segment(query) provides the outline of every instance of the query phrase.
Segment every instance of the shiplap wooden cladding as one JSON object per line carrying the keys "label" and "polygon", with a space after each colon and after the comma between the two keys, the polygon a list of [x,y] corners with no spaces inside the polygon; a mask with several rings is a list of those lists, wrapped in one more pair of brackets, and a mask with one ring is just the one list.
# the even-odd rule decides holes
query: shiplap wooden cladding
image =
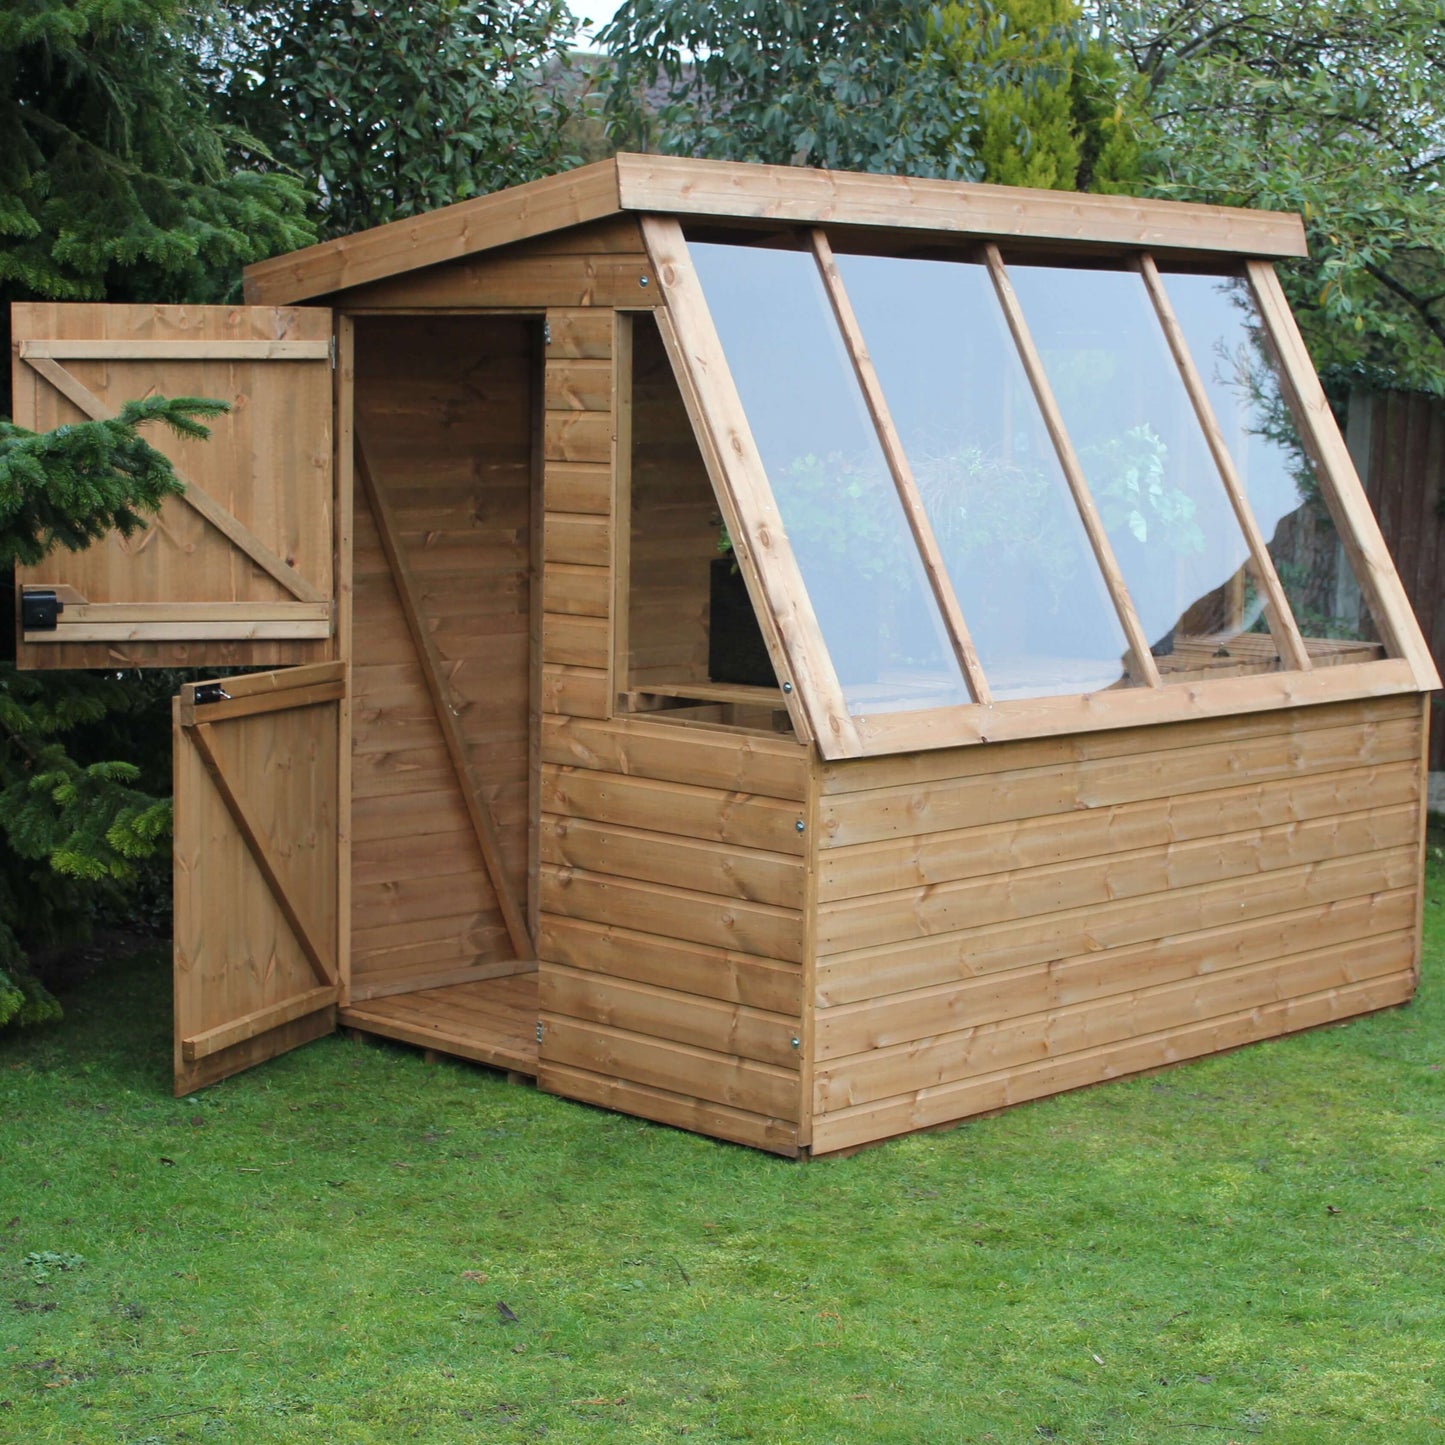
{"label": "shiplap wooden cladding", "polygon": [[201,442],[154,429],[147,439],[171,458],[186,491],[166,501],[156,519],[127,539],[116,534],[82,553],[55,551],[37,567],[18,569],[20,587],[55,588],[66,602],[54,630],[22,633],[18,650],[23,666],[60,668],[125,665],[224,666],[310,662],[332,656],[334,578],[331,312],[321,308],[137,306],[27,303],[13,307],[15,420],[34,430],[113,416],[127,400],[153,394],[220,398],[232,409],[209,423],[213,435]]}
{"label": "shiplap wooden cladding", "polygon": [[[53,586],[67,605],[55,632],[21,638],[23,665],[291,664],[186,690],[176,704],[176,1089],[194,1089],[342,1025],[491,1065],[565,1096],[791,1156],[828,1153],[1406,1001],[1417,982],[1428,691],[1439,683],[1269,263],[1305,252],[1298,218],[1169,203],[635,156],[621,157],[251,267],[245,308],[21,307],[16,312],[17,419],[36,429],[111,411],[135,394],[213,395],[234,403],[206,444],[165,444],[189,486],[148,532],[33,568],[22,584]],[[918,299],[873,295],[860,264],[970,270],[987,315],[930,318],[951,345],[990,345],[1010,380],[1004,448],[1049,469],[1109,631],[1113,684],[1018,687],[959,546],[887,325]],[[860,679],[777,466],[773,410],[813,406],[807,355],[759,391],[737,352],[747,287],[719,299],[715,256],[727,248],[795,261],[876,468],[856,483],[894,514],[937,685],[909,694]],[[1054,313],[1029,298],[1038,273],[1070,267],[1127,278],[1168,386],[1174,452],[1185,427],[1233,539],[1205,595],[1182,582],[1179,636],[1147,620],[1151,584],[1118,521],[1097,444],[1083,436]],[[1272,511],[1220,357],[1197,336],[1197,277],[1230,278],[1319,489],[1311,516]],[[718,537],[723,528],[760,635],[749,681],[714,674]],[[858,616],[902,606],[858,575]],[[1309,591],[1277,560],[1328,560]]]}

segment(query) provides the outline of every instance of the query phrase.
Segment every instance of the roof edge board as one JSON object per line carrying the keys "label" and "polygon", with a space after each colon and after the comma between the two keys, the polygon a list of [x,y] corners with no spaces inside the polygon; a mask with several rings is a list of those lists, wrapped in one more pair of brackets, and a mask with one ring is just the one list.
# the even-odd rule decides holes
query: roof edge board
{"label": "roof edge board", "polygon": [[1308,252],[1302,219],[1295,214],[1172,201],[781,166],[622,153],[615,157],[622,209],[685,215],[926,230],[1001,239],[1013,237],[1270,258],[1304,257]]}
{"label": "roof edge board", "polygon": [[247,304],[293,304],[357,286],[617,214],[621,211],[616,160],[609,159],[325,242],[248,266],[243,271],[244,296]]}

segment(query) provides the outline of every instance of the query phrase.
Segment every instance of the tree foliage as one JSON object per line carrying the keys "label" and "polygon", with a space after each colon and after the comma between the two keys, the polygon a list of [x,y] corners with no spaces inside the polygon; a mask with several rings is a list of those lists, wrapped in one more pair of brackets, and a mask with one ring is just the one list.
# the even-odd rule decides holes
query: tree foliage
{"label": "tree foliage", "polygon": [[310,182],[324,233],[339,235],[553,173],[569,162],[562,130],[568,114],[554,87],[538,83],[561,64],[566,41],[575,27],[563,0],[423,0],[405,5],[324,0],[281,0],[258,6],[229,5],[230,33],[214,64],[232,114]]}
{"label": "tree foliage", "polygon": [[[148,790],[136,760],[113,761],[119,719],[144,715],[148,695],[120,674],[28,675],[0,666],[0,926],[0,1024],[37,1022],[57,1015],[58,1007],[27,965],[27,951],[82,929],[104,892],[134,880],[140,863],[162,851],[170,835],[170,802]],[[224,402],[153,397],[127,404],[114,420],[86,422],[39,434],[0,421],[0,560],[37,562],[57,546],[77,551],[114,528],[128,534],[180,487],[168,458],[148,444],[136,430],[145,423],[162,422],[184,435],[206,436],[201,418],[226,410]]]}
{"label": "tree foliage", "polygon": [[1095,5],[1095,17],[1132,63],[1158,134],[1151,184],[1163,196],[1299,212],[1305,217],[1312,260],[1286,268],[1285,280],[1318,366],[1338,374],[1363,374],[1388,384],[1445,392],[1445,2],[1425,0],[1153,0]]}
{"label": "tree foliage", "polygon": [[1073,188],[1097,182],[1115,190],[1130,186],[1136,157],[1128,90],[1106,52],[1087,36],[1074,0],[1008,0],[937,7],[919,0],[758,0],[741,7],[717,7],[704,0],[627,0],[601,36],[615,67],[606,103],[614,135],[624,142],[705,157],[963,179],[994,179]]}
{"label": "tree foliage", "polygon": [[197,301],[222,298],[237,282],[239,265],[307,243],[313,237],[304,215],[304,190],[295,178],[269,164],[258,143],[218,116],[202,79],[200,11],[171,0],[9,0],[0,10],[0,301],[23,298]]}

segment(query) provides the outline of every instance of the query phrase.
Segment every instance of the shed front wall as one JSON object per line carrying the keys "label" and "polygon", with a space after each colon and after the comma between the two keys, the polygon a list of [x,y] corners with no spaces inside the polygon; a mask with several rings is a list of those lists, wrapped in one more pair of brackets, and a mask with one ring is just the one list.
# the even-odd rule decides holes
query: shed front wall
{"label": "shed front wall", "polygon": [[800,1145],[806,846],[803,824],[810,779],[808,752],[797,741],[610,715],[615,707],[627,598],[626,466],[630,453],[632,331],[627,319],[599,307],[549,310],[543,437],[542,685],[538,929],[540,1035],[538,1083],[549,1091],[774,1151],[795,1154]]}
{"label": "shed front wall", "polygon": [[1423,803],[1424,707],[1413,697],[1344,703],[1264,715],[824,765],[818,774],[812,1151],[825,1153],[1403,1002],[1417,983]]}

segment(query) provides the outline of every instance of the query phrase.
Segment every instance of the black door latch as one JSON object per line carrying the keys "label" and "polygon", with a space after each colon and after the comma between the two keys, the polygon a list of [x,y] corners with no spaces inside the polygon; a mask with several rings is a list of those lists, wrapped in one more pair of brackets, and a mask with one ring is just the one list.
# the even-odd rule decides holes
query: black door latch
{"label": "black door latch", "polygon": [[22,629],[26,632],[57,630],[58,617],[64,606],[58,599],[55,591],[48,589],[27,589],[22,592]]}

